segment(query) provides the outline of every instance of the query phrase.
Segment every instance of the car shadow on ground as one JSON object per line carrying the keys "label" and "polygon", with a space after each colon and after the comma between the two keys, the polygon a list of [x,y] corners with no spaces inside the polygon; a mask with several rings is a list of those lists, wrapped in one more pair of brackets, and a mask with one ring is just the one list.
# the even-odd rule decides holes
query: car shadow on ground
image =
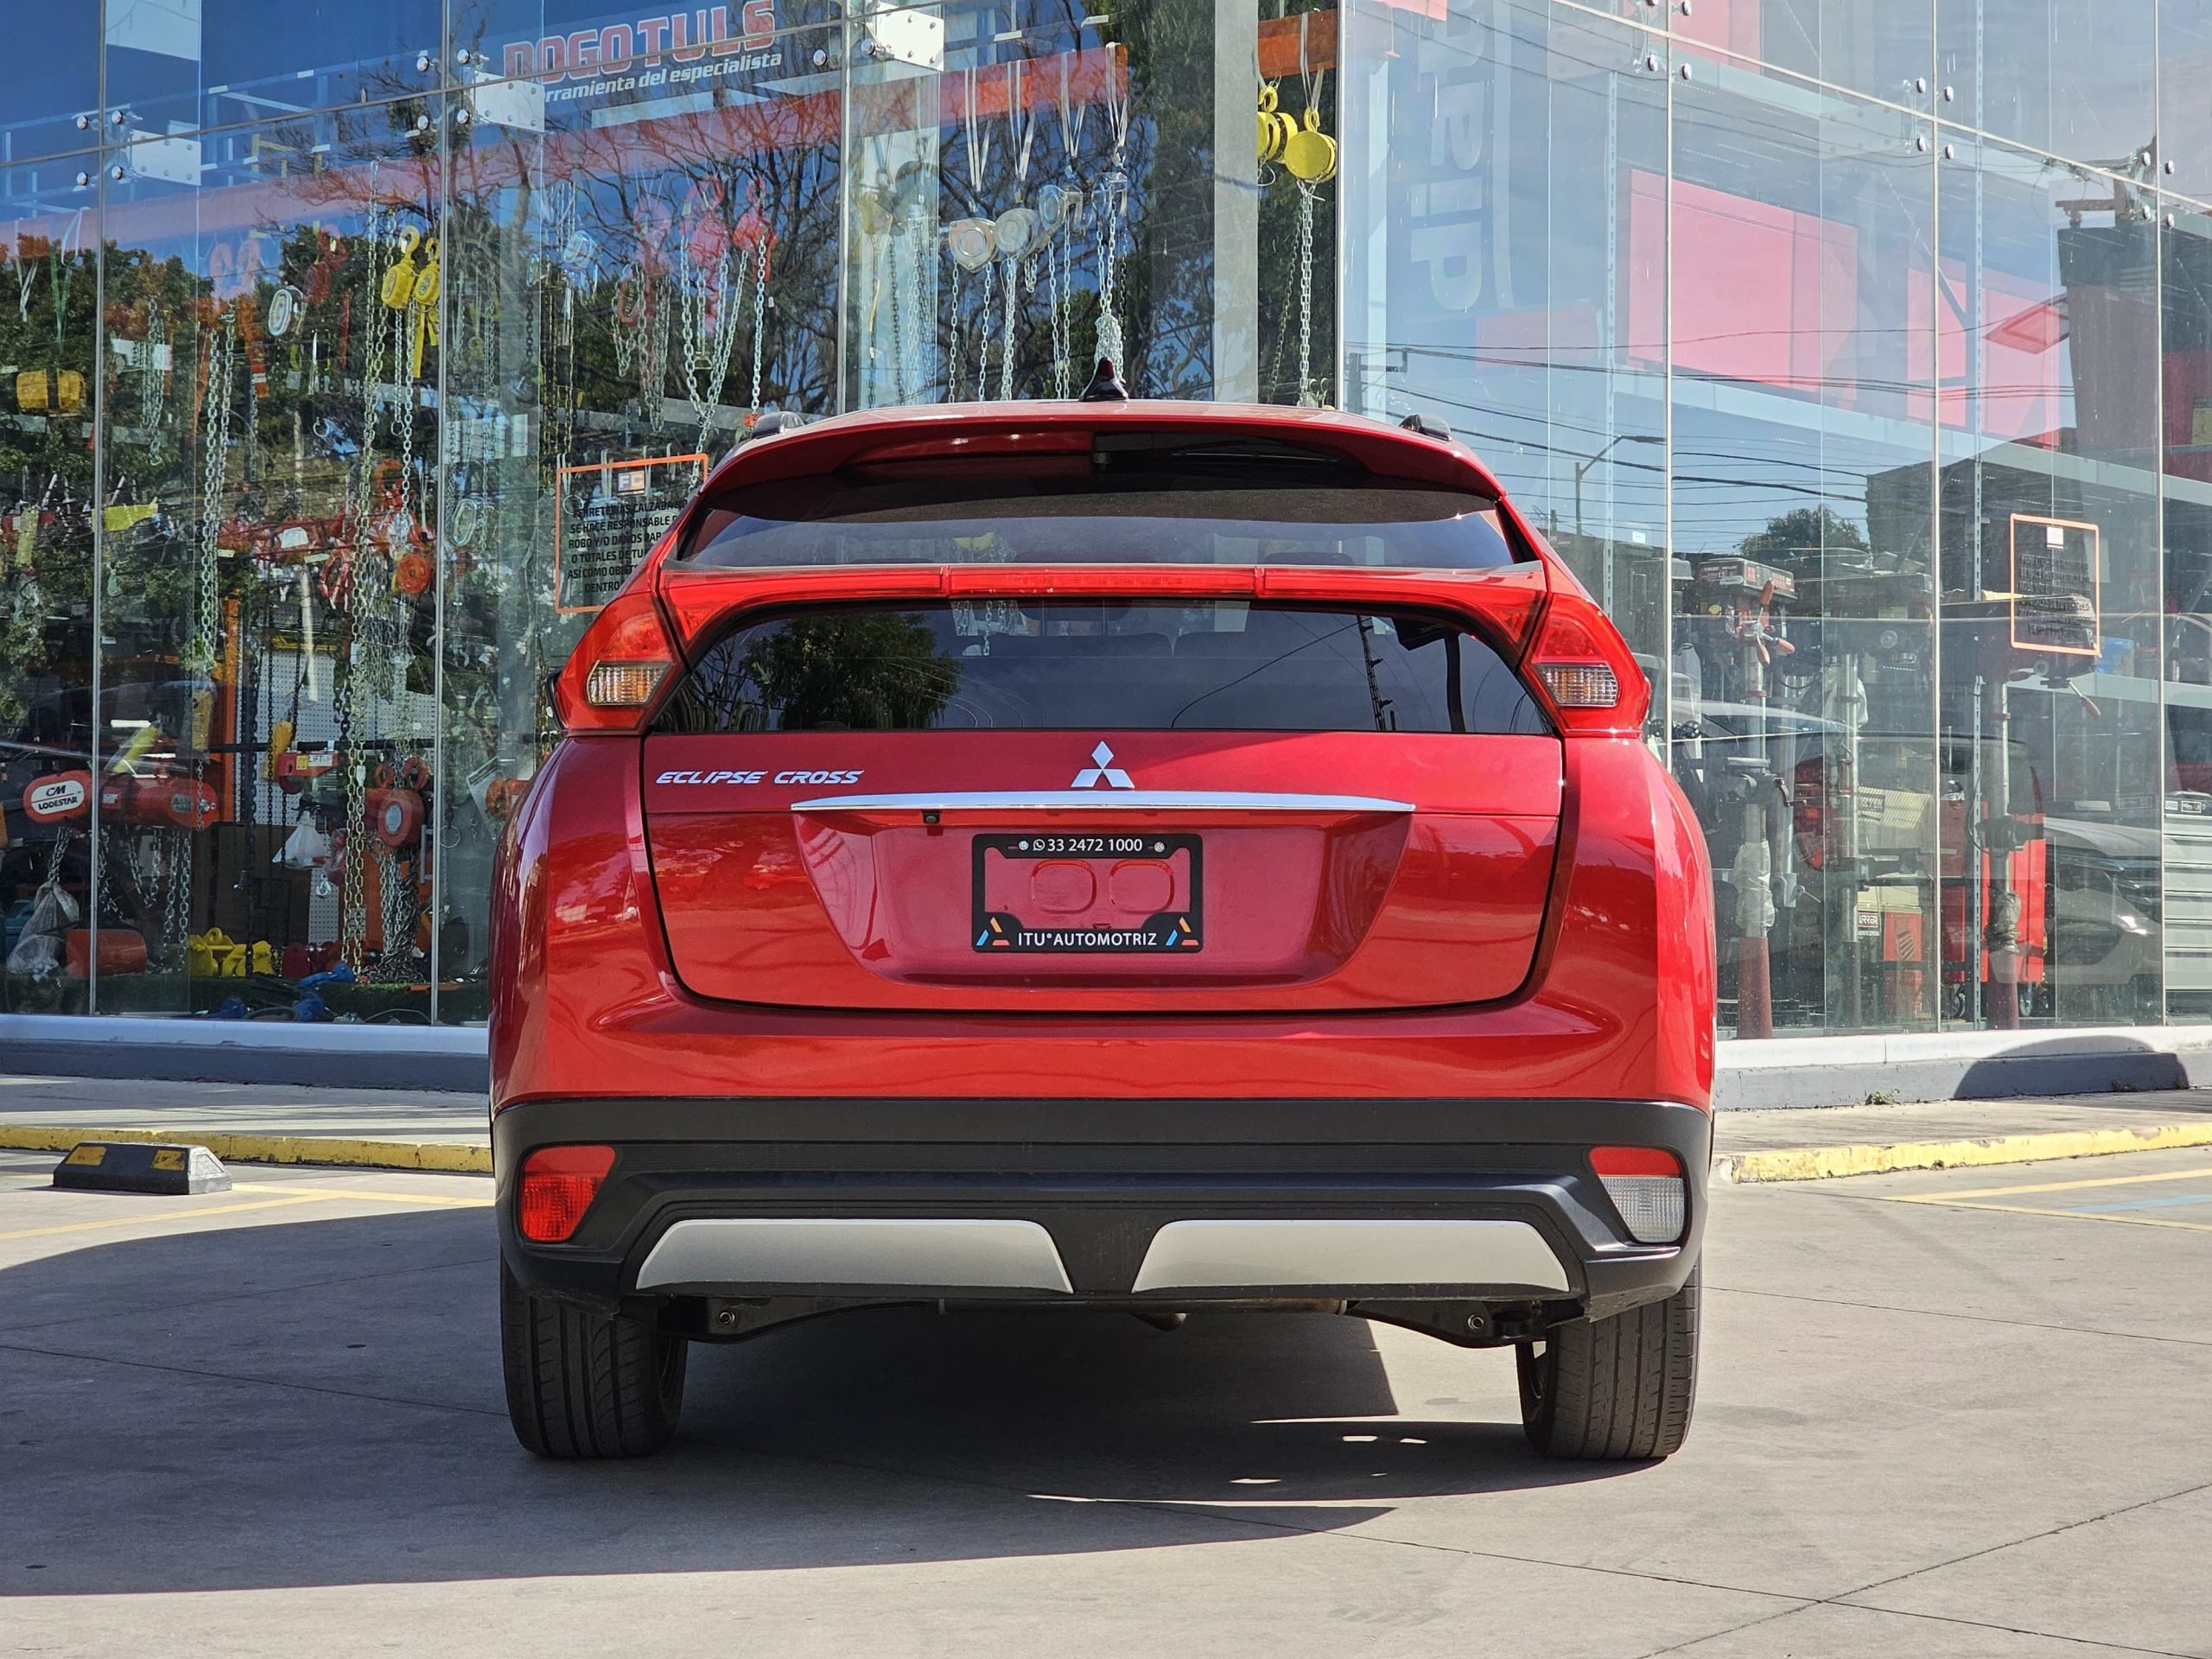
{"label": "car shadow on ground", "polygon": [[[1170,1333],[1118,1314],[885,1309],[824,1318],[730,1347],[696,1349],[680,1444],[658,1458],[623,1465],[560,1465],[533,1460],[512,1439],[500,1395],[492,1222],[485,1211],[420,1211],[353,1219],[209,1227],[168,1238],[90,1245],[0,1270],[0,1594],[174,1591],[554,1575],[737,1570],[1007,1557],[1238,1541],[1338,1529],[1386,1514],[1404,1500],[1557,1484],[1626,1474],[1634,1465],[1550,1464],[1529,1451],[1516,1424],[1402,1416],[1369,1325],[1330,1315],[1205,1313]],[[1510,1366],[1506,1357],[1440,1351],[1449,1365]]]}

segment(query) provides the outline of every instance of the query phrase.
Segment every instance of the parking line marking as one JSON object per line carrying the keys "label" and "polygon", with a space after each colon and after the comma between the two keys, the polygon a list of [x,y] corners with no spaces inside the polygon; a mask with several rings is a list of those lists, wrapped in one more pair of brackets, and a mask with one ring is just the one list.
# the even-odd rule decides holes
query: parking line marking
{"label": "parking line marking", "polygon": [[2183,1170],[1985,1188],[1931,1193],[1884,1195],[1902,1202],[1942,1203],[1974,1198],[2058,1192],[2212,1177],[2212,1166],[2197,1166]]}
{"label": "parking line marking", "polygon": [[2198,1192],[2128,1199],[2094,1200],[2063,1206],[2070,1211],[2089,1213],[2107,1214],[2115,1212],[2212,1205],[2212,1192]]}
{"label": "parking line marking", "polygon": [[290,1192],[335,1199],[356,1199],[391,1204],[448,1207],[491,1207],[496,1200],[488,1197],[461,1197],[393,1192],[380,1191],[297,1186],[283,1183],[255,1183],[234,1182],[233,1191],[264,1192]]}
{"label": "parking line marking", "polygon": [[99,1230],[142,1225],[320,1202],[319,1198],[303,1196],[220,1205],[186,1211],[173,1211],[0,1232],[0,1240],[15,1240]]}
{"label": "parking line marking", "polygon": [[288,1196],[193,1209],[117,1217],[0,1232],[0,1242],[148,1224],[283,1207],[339,1201],[446,1207],[491,1207],[493,1198],[467,1198],[320,1188],[296,1188],[278,1184],[237,1184],[233,1191],[284,1193]]}
{"label": "parking line marking", "polygon": [[1920,1203],[1985,1211],[2012,1213],[2177,1230],[2212,1232],[2212,1224],[2158,1219],[2143,1216],[2095,1212],[2086,1211],[1955,1200],[1936,1195],[1871,1195],[1884,1201]]}

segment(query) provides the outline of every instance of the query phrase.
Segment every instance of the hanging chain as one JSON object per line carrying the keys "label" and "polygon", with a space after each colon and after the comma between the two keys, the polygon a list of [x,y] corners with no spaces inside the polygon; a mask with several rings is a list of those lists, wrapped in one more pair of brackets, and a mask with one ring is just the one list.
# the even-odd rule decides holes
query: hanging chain
{"label": "hanging chain", "polygon": [[[348,620],[343,681],[334,690],[339,718],[337,748],[343,777],[344,814],[340,937],[342,959],[358,973],[362,967],[365,949],[362,821],[365,812],[367,761],[355,738],[356,725],[365,725],[368,690],[363,626],[364,590],[370,585],[365,568],[374,515],[375,438],[387,389],[384,383],[388,340],[398,342],[397,333],[388,336],[383,317],[373,317],[367,334],[363,383],[363,433],[354,497],[349,568],[340,594]],[[385,215],[379,210],[369,220],[369,294],[380,293],[388,229]],[[399,429],[411,461],[411,418]]]}
{"label": "hanging chain", "polygon": [[208,352],[206,441],[207,451],[202,459],[202,493],[199,558],[195,574],[196,607],[194,632],[180,660],[188,674],[200,678],[211,673],[218,658],[219,544],[230,455],[232,410],[232,385],[237,336],[236,309],[226,311],[222,326],[211,340]]}
{"label": "hanging chain", "polygon": [[[1070,285],[1077,212],[1071,205],[1054,227],[1046,253],[1051,284],[1052,332],[1054,396],[1064,400],[1072,397],[1072,324],[1067,304],[1067,289]],[[1063,171],[1071,182],[1075,178],[1088,107],[1073,98],[1071,79],[1071,54],[1061,55],[1058,108],[1064,151]],[[1071,204],[1081,201],[1073,182],[1066,187]]]}
{"label": "hanging chain", "polygon": [[753,289],[752,317],[752,371],[749,406],[756,414],[761,410],[765,334],[765,311],[770,254],[769,239],[764,226],[759,236],[755,251],[755,275]]}
{"label": "hanging chain", "polygon": [[975,388],[976,401],[983,401],[988,397],[989,371],[991,347],[995,327],[995,305],[998,285],[993,282],[986,267],[982,282],[982,304],[977,331],[978,359]]}
{"label": "hanging chain", "polygon": [[1116,309],[1118,267],[1122,217],[1126,212],[1130,181],[1124,164],[1131,106],[1126,85],[1120,79],[1120,69],[1110,45],[1107,49],[1106,106],[1112,139],[1109,169],[1103,178],[1098,206],[1102,221],[1098,287],[1099,306],[1096,329],[1096,355],[1109,359],[1126,375],[1123,332]]}
{"label": "hanging chain", "polygon": [[903,216],[894,221],[883,245],[883,274],[879,280],[881,287],[888,290],[893,383],[891,401],[895,404],[907,402],[907,346],[903,252],[906,231]]}
{"label": "hanging chain", "polygon": [[1011,400],[1014,396],[1016,326],[1018,322],[1021,261],[1007,259],[1005,263],[1004,279],[1006,312],[1004,321],[998,396],[1002,400]]}
{"label": "hanging chain", "polygon": [[1299,326],[1298,369],[1298,402],[1301,407],[1318,407],[1320,401],[1312,384],[1311,369],[1313,323],[1314,243],[1317,186],[1301,180],[1298,184],[1297,237]]}
{"label": "hanging chain", "polygon": [[963,362],[963,336],[961,312],[964,296],[966,270],[956,263],[952,284],[950,292],[949,322],[947,329],[947,360],[946,397],[951,401],[959,401]]}
{"label": "hanging chain", "polygon": [[[372,503],[371,497],[381,379],[383,375],[385,337],[380,315],[372,315],[365,333],[365,358],[362,384],[363,409],[362,430],[353,495],[352,542],[357,547],[365,543]],[[385,214],[379,210],[371,216],[368,232],[368,294],[373,297],[379,290],[386,229]]]}
{"label": "hanging chain", "polygon": [[163,944],[165,957],[173,967],[182,970],[188,963],[189,915],[191,863],[191,836],[189,830],[176,829],[160,833],[160,860],[165,894]]}
{"label": "hanging chain", "polygon": [[903,397],[912,401],[921,400],[929,371],[933,340],[923,328],[923,270],[927,254],[927,223],[925,210],[918,205],[909,208],[906,225],[894,253],[897,267],[903,271],[899,291],[903,294],[902,357]]}
{"label": "hanging chain", "polygon": [[143,345],[139,391],[139,416],[141,428],[150,435],[160,429],[164,405],[167,374],[160,361],[167,343],[167,323],[158,301],[149,299],[146,331]]}
{"label": "hanging chain", "polygon": [[701,448],[706,448],[712,431],[712,416],[720,401],[734,347],[737,321],[735,296],[730,292],[728,282],[728,248],[727,241],[719,248],[712,265],[702,270],[695,265],[688,240],[679,245],[684,276],[678,286],[678,301],[684,345],[683,364],[686,391],[699,426]]}

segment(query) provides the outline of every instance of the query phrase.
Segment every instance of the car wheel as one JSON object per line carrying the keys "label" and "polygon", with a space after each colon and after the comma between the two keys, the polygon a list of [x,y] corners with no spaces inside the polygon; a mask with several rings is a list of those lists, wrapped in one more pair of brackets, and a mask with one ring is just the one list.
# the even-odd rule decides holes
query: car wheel
{"label": "car wheel", "polygon": [[1527,1438],[1538,1451],[1553,1457],[1588,1459],[1651,1459],[1667,1457],[1680,1447],[1688,1433],[1695,1399],[1700,1274],[1695,1268],[1681,1290],[1668,1299],[1604,1319],[1580,1320],[1552,1328],[1541,1340],[1516,1346],[1522,1418]]}
{"label": "car wheel", "polygon": [[660,1334],[647,1321],[604,1314],[525,1290],[501,1262],[501,1333],[505,1389],[512,1424],[521,1444],[533,1453],[553,1459],[609,1459],[647,1455],[664,1447],[674,1434],[681,1407],[689,1344],[684,1338]]}

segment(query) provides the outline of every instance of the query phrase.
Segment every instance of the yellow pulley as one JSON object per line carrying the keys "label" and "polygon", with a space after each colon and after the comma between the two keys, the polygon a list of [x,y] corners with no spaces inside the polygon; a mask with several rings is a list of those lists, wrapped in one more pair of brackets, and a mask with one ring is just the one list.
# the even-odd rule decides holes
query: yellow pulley
{"label": "yellow pulley", "polygon": [[1272,84],[1263,83],[1260,89],[1257,115],[1257,151],[1259,159],[1265,162],[1282,156],[1285,143],[1296,131],[1295,122],[1280,109],[1277,90]]}
{"label": "yellow pulley", "polygon": [[1334,176],[1338,164],[1338,147],[1335,140],[1320,130],[1319,111],[1310,108],[1305,112],[1304,122],[1287,138],[1281,150],[1285,167],[1295,178],[1306,182],[1319,182]]}

